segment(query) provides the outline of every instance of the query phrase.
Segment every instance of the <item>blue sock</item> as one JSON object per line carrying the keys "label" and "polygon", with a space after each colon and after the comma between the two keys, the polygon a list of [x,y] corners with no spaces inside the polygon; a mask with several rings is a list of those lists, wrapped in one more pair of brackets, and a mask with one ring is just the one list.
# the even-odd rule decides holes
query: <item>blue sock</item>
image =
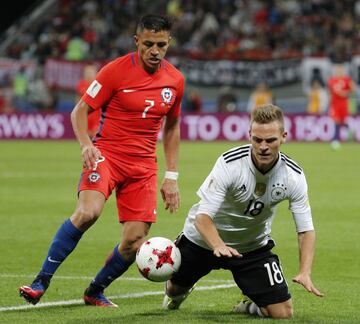
{"label": "blue sock", "polygon": [[104,267],[100,270],[92,282],[90,286],[90,293],[96,293],[102,291],[112,283],[116,279],[122,275],[128,268],[132,263],[125,260],[118,250],[118,245],[117,245],[110,256],[107,260]]}
{"label": "blue sock", "polygon": [[341,126],[343,126],[337,123],[335,125],[335,132],[333,140],[335,141],[339,141],[340,139],[340,134]]}
{"label": "blue sock", "polygon": [[57,269],[66,258],[74,249],[81,238],[83,233],[73,225],[70,219],[67,219],[61,226],[55,236],[51,245],[49,249],[48,254],[41,268],[40,275],[46,277],[51,278]]}

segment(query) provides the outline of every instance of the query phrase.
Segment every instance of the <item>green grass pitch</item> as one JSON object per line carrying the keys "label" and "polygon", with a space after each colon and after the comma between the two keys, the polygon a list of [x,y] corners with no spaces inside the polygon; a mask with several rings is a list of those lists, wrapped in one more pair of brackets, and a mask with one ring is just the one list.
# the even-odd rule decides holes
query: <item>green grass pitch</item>
{"label": "green grass pitch", "polygon": [[[19,308],[26,305],[18,295],[18,286],[30,283],[41,265],[53,236],[61,223],[72,214],[76,201],[76,191],[81,165],[80,149],[75,141],[54,142],[40,141],[1,141],[0,146],[0,286],[0,323],[225,323],[276,323],[271,321],[232,313],[232,306],[238,301],[239,291],[233,284],[231,274],[222,270],[213,272],[198,283],[198,289],[194,291],[178,311],[168,312],[161,309],[163,284],[143,280],[134,265],[121,279],[113,283],[105,293],[120,305],[118,309],[102,309],[84,306],[81,301],[83,292],[119,239],[121,228],[118,224],[115,202],[112,196],[107,204],[100,219],[84,236],[77,248],[63,264],[53,279],[52,284],[39,304],[45,307]],[[360,323],[359,295],[360,289],[359,234],[360,214],[359,181],[360,150],[358,144],[353,143],[345,144],[340,151],[333,152],[328,143],[286,143],[281,150],[300,163],[306,173],[315,226],[317,230],[317,251],[312,275],[315,285],[325,294],[325,298],[318,298],[308,293],[300,286],[291,282],[298,269],[298,254],[295,228],[286,203],[279,206],[272,233],[277,243],[275,250],[280,256],[293,299],[295,315],[291,323]],[[188,210],[197,200],[196,191],[208,173],[219,154],[240,143],[218,142],[214,143],[197,143],[183,142],[181,146],[180,171],[179,183],[181,192],[182,204],[177,214],[170,214],[164,210],[159,198],[158,222],[152,226],[150,236],[163,236],[174,239],[181,230]],[[159,144],[159,182],[162,177],[164,169],[162,148]]]}

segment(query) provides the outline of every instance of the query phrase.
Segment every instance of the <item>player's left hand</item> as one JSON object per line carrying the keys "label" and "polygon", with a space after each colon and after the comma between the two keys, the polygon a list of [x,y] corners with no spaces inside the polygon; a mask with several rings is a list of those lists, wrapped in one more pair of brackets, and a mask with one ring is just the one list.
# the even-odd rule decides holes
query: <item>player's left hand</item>
{"label": "player's left hand", "polygon": [[162,197],[163,200],[165,204],[165,209],[167,210],[169,209],[171,213],[173,213],[177,211],[179,207],[180,203],[180,196],[177,181],[175,180],[165,178],[163,182],[160,190]]}
{"label": "player's left hand", "polygon": [[296,283],[300,284],[309,292],[319,297],[323,297],[325,295],[319,291],[313,284],[311,279],[309,275],[301,274],[299,274],[293,278],[292,281]]}

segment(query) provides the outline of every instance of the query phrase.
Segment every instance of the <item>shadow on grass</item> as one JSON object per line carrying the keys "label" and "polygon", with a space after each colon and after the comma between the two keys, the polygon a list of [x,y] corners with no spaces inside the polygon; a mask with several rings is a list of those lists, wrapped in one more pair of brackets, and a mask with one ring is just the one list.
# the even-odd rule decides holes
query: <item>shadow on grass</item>
{"label": "shadow on grass", "polygon": [[[120,311],[118,316],[105,317],[97,317],[96,320],[102,323],[129,323],[133,324],[138,323],[144,323],[148,324],[155,323],[165,323],[169,324],[174,323],[178,324],[183,323],[189,324],[194,323],[238,323],[240,320],[242,324],[251,323],[254,321],[261,324],[262,320],[258,318],[254,318],[244,315],[231,312],[207,311],[187,311],[189,310],[170,311],[170,312],[161,310],[157,311],[143,311],[138,313],[124,314]],[[94,323],[95,318],[83,319],[82,318],[81,323]],[[79,320],[70,320],[66,323],[79,323]]]}

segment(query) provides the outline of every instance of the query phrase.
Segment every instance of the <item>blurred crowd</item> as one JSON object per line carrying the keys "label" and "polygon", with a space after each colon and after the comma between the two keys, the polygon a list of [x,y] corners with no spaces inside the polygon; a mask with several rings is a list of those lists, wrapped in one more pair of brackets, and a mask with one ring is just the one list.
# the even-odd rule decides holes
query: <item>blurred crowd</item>
{"label": "blurred crowd", "polygon": [[54,12],[21,36],[7,49],[7,56],[15,58],[36,58],[41,62],[50,57],[78,60],[109,59],[123,54],[133,49],[133,36],[137,19],[142,13],[154,12],[174,17],[173,40],[171,51],[180,54],[210,58],[242,58],[261,59],[301,55],[326,55],[335,60],[345,60],[352,54],[360,51],[360,0],[185,0],[60,0]]}
{"label": "blurred crowd", "polygon": [[[9,96],[3,93],[0,86],[0,108],[15,106],[17,110],[30,111],[36,109],[45,110],[56,105],[57,95],[45,86],[41,76],[43,65],[48,58],[53,58],[77,61],[109,60],[134,50],[133,36],[138,18],[143,14],[154,12],[173,17],[172,45],[169,50],[169,54],[202,59],[255,59],[263,60],[279,58],[317,56],[328,57],[334,62],[348,62],[353,54],[360,54],[360,0],[173,0],[58,0],[55,7],[13,41],[6,49],[5,57],[21,60],[36,60],[37,70],[30,81],[20,68],[12,81],[13,101],[9,102]],[[218,111],[236,111],[237,94],[224,86],[218,93]],[[275,100],[265,83],[260,83],[250,96],[247,110],[250,111],[257,101],[266,102]],[[202,110],[202,99],[199,92],[194,88],[189,90],[184,105],[187,111],[198,112]]]}

